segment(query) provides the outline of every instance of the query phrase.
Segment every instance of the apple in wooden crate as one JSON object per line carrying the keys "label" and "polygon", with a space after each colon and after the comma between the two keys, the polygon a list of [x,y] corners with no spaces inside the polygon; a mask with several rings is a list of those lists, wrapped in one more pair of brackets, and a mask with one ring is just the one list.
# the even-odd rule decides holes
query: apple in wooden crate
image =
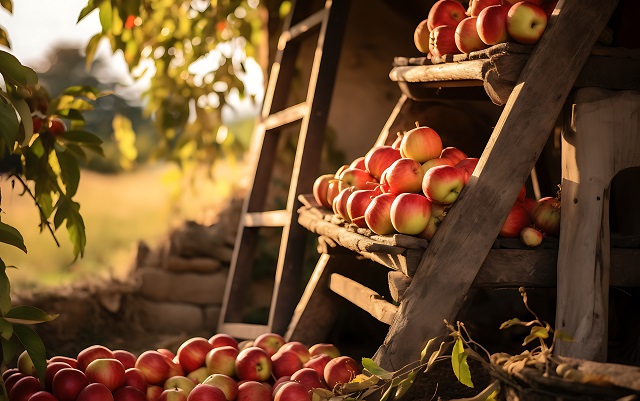
{"label": "apple in wooden crate", "polygon": [[320,354],[311,357],[311,359],[304,364],[304,368],[312,368],[318,373],[320,377],[323,377],[326,364],[333,358],[326,354]]}
{"label": "apple in wooden crate", "polygon": [[390,146],[382,145],[384,146],[376,146],[369,150],[365,156],[365,162],[366,170],[377,180],[381,179],[382,174],[392,163],[401,158],[401,151]]}
{"label": "apple in wooden crate", "polygon": [[323,381],[324,379],[319,375],[317,371],[312,368],[302,368],[294,372],[291,376],[291,380],[298,382],[302,384],[309,390],[313,388],[327,388]]}
{"label": "apple in wooden crate", "polygon": [[522,243],[529,247],[535,247],[541,244],[544,236],[542,232],[532,227],[524,227],[521,232],[519,236]]}
{"label": "apple in wooden crate", "polygon": [[443,165],[430,168],[425,174],[422,186],[424,195],[432,202],[446,205],[451,204],[457,199],[465,184],[463,172],[455,167]]}
{"label": "apple in wooden crate", "polygon": [[482,10],[478,16],[477,23],[477,30],[480,37],[483,42],[488,45],[494,45],[500,43],[508,42],[510,38],[507,30],[506,21],[511,4],[504,4],[502,5],[489,6]]}
{"label": "apple in wooden crate", "polygon": [[473,16],[465,19],[458,24],[455,31],[455,43],[458,49],[463,53],[469,53],[487,48],[489,46],[483,42],[478,34],[477,25],[477,16]]}
{"label": "apple in wooden crate", "polygon": [[388,192],[395,194],[408,193],[417,193],[421,192],[422,182],[424,175],[424,171],[420,162],[410,158],[402,158],[397,160],[386,169],[384,174],[385,182],[388,186]]}
{"label": "apple in wooden crate", "polygon": [[294,351],[302,363],[306,363],[310,358],[310,354],[309,349],[306,345],[301,342],[297,341],[290,341],[285,343],[281,349],[282,350],[290,350]]}
{"label": "apple in wooden crate", "polygon": [[346,207],[349,218],[351,222],[359,227],[363,228],[367,227],[364,216],[366,209],[373,199],[376,196],[380,194],[380,190],[356,190],[348,197]]}
{"label": "apple in wooden crate", "polygon": [[430,32],[429,43],[429,48],[430,54],[434,57],[442,57],[446,55],[452,55],[461,53],[461,52],[456,44],[456,27],[443,25],[436,28]]}
{"label": "apple in wooden crate", "polygon": [[477,17],[482,10],[488,6],[499,5],[501,4],[501,0],[470,0],[469,5],[467,9],[467,15],[473,17]]}
{"label": "apple in wooden crate", "polygon": [[544,32],[547,24],[547,15],[544,9],[534,3],[527,1],[521,1],[512,5],[507,14],[506,24],[507,30],[512,39],[519,43],[526,44],[536,44]]}
{"label": "apple in wooden crate", "polygon": [[442,151],[442,141],[438,133],[432,128],[425,126],[417,126],[404,134],[400,147],[401,157],[410,158],[422,163],[439,157]]}
{"label": "apple in wooden crate", "polygon": [[395,194],[385,193],[375,197],[365,211],[365,220],[367,227],[377,234],[381,235],[394,233],[395,230],[391,221],[390,212],[391,206],[396,196]]}
{"label": "apple in wooden crate", "polygon": [[269,356],[275,354],[287,341],[279,334],[269,332],[271,333],[264,333],[258,336],[254,341],[253,346],[261,348],[266,351]]}
{"label": "apple in wooden crate", "polygon": [[460,21],[466,18],[466,11],[464,7],[460,2],[453,0],[439,0],[431,6],[427,19],[428,21],[427,26],[430,31],[432,31],[438,27],[443,26],[451,26],[455,28]]}
{"label": "apple in wooden crate", "polygon": [[561,203],[558,198],[550,197],[545,197],[538,200],[531,210],[530,216],[533,223],[536,227],[548,235],[555,236],[559,236],[561,215]]}
{"label": "apple in wooden crate", "polygon": [[517,201],[510,210],[504,223],[500,230],[499,235],[503,237],[512,238],[517,238],[520,234],[522,230],[526,227],[531,224],[530,220],[529,215],[525,209]]}
{"label": "apple in wooden crate", "polygon": [[404,193],[398,195],[393,201],[390,211],[390,217],[394,229],[400,233],[410,235],[417,235],[425,229],[431,217],[431,202],[422,194]]}

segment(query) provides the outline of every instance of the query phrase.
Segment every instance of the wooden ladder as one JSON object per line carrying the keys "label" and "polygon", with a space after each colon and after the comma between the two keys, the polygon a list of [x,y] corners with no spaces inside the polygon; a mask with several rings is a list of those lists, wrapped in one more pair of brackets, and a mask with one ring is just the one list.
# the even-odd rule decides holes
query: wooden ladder
{"label": "wooden ladder", "polygon": [[[318,174],[328,114],[349,6],[349,0],[327,0],[319,11],[312,12],[312,1],[294,1],[278,42],[278,50],[271,70],[261,115],[261,121],[255,131],[250,151],[251,160],[255,163],[253,180],[244,203],[217,330],[238,338],[250,339],[268,331],[284,334],[299,298],[307,231],[298,224],[296,212],[299,207],[298,195],[311,192],[313,183]],[[282,233],[276,267],[275,280],[267,325],[243,323],[242,308],[246,300],[253,267],[257,254],[260,228],[282,228]],[[268,185],[273,174],[282,128],[298,121],[300,126],[291,180],[285,210],[266,210]],[[295,64],[302,42],[319,29],[305,102],[287,107],[290,97],[291,85],[295,72]]]}

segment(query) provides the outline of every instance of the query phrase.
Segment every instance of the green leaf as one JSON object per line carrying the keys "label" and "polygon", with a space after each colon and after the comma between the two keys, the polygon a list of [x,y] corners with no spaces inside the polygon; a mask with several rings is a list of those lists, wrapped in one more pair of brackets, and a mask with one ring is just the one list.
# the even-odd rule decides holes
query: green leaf
{"label": "green leaf", "polygon": [[0,313],[3,315],[11,309],[12,304],[11,300],[10,293],[11,288],[9,279],[6,273],[6,266],[3,260],[0,258]]}
{"label": "green leaf", "polygon": [[38,76],[34,70],[21,64],[19,60],[14,56],[7,52],[0,50],[0,74],[2,74],[6,82],[12,84],[23,86],[34,85],[38,82]]}
{"label": "green leaf", "polygon": [[19,133],[19,121],[14,108],[12,105],[0,100],[0,135],[8,151],[12,152]]}
{"label": "green leaf", "polygon": [[549,333],[547,329],[541,326],[532,326],[531,329],[530,333],[524,340],[523,345],[526,345],[532,341],[538,338],[541,339],[546,339],[549,337]]}
{"label": "green leaf", "polygon": [[8,340],[0,336],[0,342],[2,346],[3,360],[4,363],[7,364],[16,358],[20,347],[20,343],[16,336],[13,336]]}
{"label": "green leaf", "polygon": [[389,385],[389,386],[383,395],[380,399],[380,401],[385,401],[389,399],[389,398],[392,394],[394,390],[399,384],[402,380],[400,377],[397,377],[393,379]]}
{"label": "green leaf", "polygon": [[93,105],[85,99],[68,95],[61,95],[49,104],[48,110],[50,114],[55,114],[60,113],[67,112],[68,109],[73,109],[81,111],[92,110],[94,109]]}
{"label": "green leaf", "polygon": [[85,49],[85,68],[88,72],[90,69],[90,67],[94,59],[99,43],[103,36],[103,33],[98,33],[93,36],[89,40]]}
{"label": "green leaf", "polygon": [[60,152],[56,150],[56,154],[61,171],[60,175],[66,189],[66,195],[69,197],[73,197],[76,193],[80,178],[80,168],[77,159],[68,152]]}
{"label": "green leaf", "polygon": [[84,117],[81,112],[75,109],[67,109],[63,110],[58,110],[57,113],[60,116],[66,118],[70,120],[81,121],[84,123],[85,121]]}
{"label": "green leaf", "polygon": [[66,227],[71,241],[73,245],[74,257],[83,256],[86,243],[86,236],[84,223],[82,217],[79,212],[80,204],[65,197],[61,197],[58,203],[58,207],[54,219],[54,224],[57,229],[60,226],[63,220],[66,220]]}
{"label": "green leaf", "polygon": [[440,355],[446,343],[445,342],[441,342],[441,343],[438,350],[434,351],[431,355],[427,363],[427,368],[431,366]]}
{"label": "green leaf", "polygon": [[19,306],[9,310],[4,316],[5,319],[10,322],[16,324],[34,324],[46,322],[56,319],[59,315],[57,314],[50,315],[38,308],[31,306]]}
{"label": "green leaf", "polygon": [[22,122],[25,134],[25,138],[22,142],[23,146],[26,146],[30,142],[33,135],[33,122],[30,109],[27,103],[24,99],[17,99],[13,96],[11,99],[13,106],[18,113]]}
{"label": "green leaf", "polygon": [[10,13],[14,12],[13,11],[13,5],[11,0],[0,0],[0,6],[6,10]]}
{"label": "green leaf", "polygon": [[361,374],[355,377],[351,382],[343,384],[341,388],[343,394],[351,393],[364,390],[369,388],[373,386],[378,383],[380,379],[376,376],[368,376]]}
{"label": "green leaf", "polygon": [[503,322],[499,328],[500,330],[505,329],[511,327],[515,325],[519,325],[521,324],[521,320],[517,318],[514,318],[507,321]]}
{"label": "green leaf", "polygon": [[102,26],[102,32],[107,33],[111,29],[113,22],[113,9],[110,1],[103,1],[99,6],[99,19]]}
{"label": "green leaf", "polygon": [[574,337],[572,336],[568,333],[562,330],[556,330],[554,333],[555,338],[558,340],[562,341],[571,342],[575,341]]}
{"label": "green leaf", "polygon": [[80,143],[97,145],[101,145],[103,142],[103,140],[94,134],[90,132],[81,130],[70,130],[60,134],[59,138],[65,141]]}
{"label": "green leaf", "polygon": [[26,326],[20,325],[14,325],[14,333],[24,348],[28,353],[35,367],[42,386],[44,387],[44,378],[46,370],[46,352],[45,347],[37,333],[32,329]]}
{"label": "green leaf", "polygon": [[389,380],[393,378],[394,372],[390,372],[380,367],[370,358],[362,358],[362,364],[363,368],[373,375],[374,375],[384,380]]}
{"label": "green leaf", "polygon": [[3,318],[0,318],[0,335],[3,339],[8,340],[13,336],[13,325],[9,322]]}
{"label": "green leaf", "polygon": [[0,222],[0,242],[8,244],[14,246],[19,249],[26,253],[27,253],[27,249],[24,244],[24,240],[22,236],[18,230],[13,227],[2,222]]}
{"label": "green leaf", "polygon": [[395,394],[394,399],[399,399],[404,396],[409,389],[410,389],[413,384],[418,373],[418,369],[415,369],[408,373],[408,376],[399,383]]}
{"label": "green leaf", "polygon": [[8,48],[11,48],[11,46],[9,38],[7,33],[4,29],[0,27],[0,45],[4,46]]}
{"label": "green leaf", "polygon": [[471,380],[471,376],[469,367],[467,361],[467,355],[464,350],[464,346],[462,341],[459,337],[455,343],[452,352],[451,361],[452,359],[452,366],[454,373],[460,382],[461,383],[469,387],[473,388],[474,386]]}
{"label": "green leaf", "polygon": [[94,0],[88,0],[87,5],[81,10],[77,20],[77,22],[79,22],[92,12],[93,10],[97,9],[99,5],[102,0],[92,1]]}

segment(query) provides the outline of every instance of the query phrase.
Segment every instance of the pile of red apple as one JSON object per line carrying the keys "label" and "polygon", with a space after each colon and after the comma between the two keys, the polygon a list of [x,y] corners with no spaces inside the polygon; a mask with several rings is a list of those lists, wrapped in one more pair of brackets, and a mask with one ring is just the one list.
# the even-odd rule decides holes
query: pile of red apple
{"label": "pile of red apple", "polygon": [[137,356],[126,350],[112,350],[100,345],[93,345],[81,351],[76,358],[57,356],[48,360],[43,384],[36,378],[35,369],[26,351],[18,358],[17,367],[5,370],[2,374],[10,401],[264,401],[310,401],[312,388],[333,389],[337,384],[349,382],[362,371],[360,366],[352,357],[342,356],[336,345],[325,343],[314,344],[310,347],[295,341],[286,342],[283,337],[275,333],[265,333],[250,341],[237,342],[235,338],[224,334],[217,334],[208,339],[201,337],[190,338],[180,346],[175,354],[167,349],[148,350]]}
{"label": "pile of red apple", "polygon": [[[392,145],[375,146],[366,154],[339,168],[335,174],[327,174],[317,177],[313,187],[313,196],[318,204],[330,209],[347,223],[366,228],[379,235],[398,233],[412,235],[430,240],[473,173],[479,159],[467,156],[462,150],[454,147],[444,147],[441,138],[434,129],[416,124],[416,128],[399,135]],[[537,201],[527,197],[524,185],[500,232],[501,237],[520,237],[527,246],[538,246],[544,235],[558,235],[560,214],[559,201],[555,198],[544,198]]]}
{"label": "pile of red apple", "polygon": [[496,44],[512,41],[523,44],[534,44],[538,42],[546,27],[548,19],[553,11],[558,0],[470,0],[467,10],[458,0],[439,0],[431,8],[427,18],[418,25],[414,33],[414,41],[418,50],[433,57],[439,57],[450,54],[468,53],[481,50]]}

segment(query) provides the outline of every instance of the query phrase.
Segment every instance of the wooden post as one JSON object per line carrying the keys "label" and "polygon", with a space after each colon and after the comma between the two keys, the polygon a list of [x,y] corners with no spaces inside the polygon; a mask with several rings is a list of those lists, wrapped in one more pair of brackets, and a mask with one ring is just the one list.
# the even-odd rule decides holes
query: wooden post
{"label": "wooden post", "polygon": [[474,279],[517,196],[541,152],[564,102],[593,46],[616,6],[617,0],[586,0],[579,2],[561,0],[544,34],[527,62],[484,151],[477,167],[466,188],[439,229],[424,255],[387,336],[374,358],[383,368],[396,370],[418,359],[423,344],[430,339],[444,333],[443,319],[454,320]]}

